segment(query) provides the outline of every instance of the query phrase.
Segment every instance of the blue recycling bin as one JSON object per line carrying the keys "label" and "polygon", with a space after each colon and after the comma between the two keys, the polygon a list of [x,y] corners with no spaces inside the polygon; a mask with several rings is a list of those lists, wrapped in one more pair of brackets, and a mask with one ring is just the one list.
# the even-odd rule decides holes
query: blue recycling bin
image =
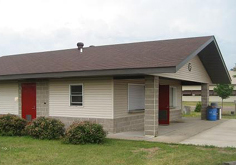
{"label": "blue recycling bin", "polygon": [[216,121],[218,117],[217,112],[217,108],[215,108],[209,107],[207,111],[207,120],[212,121]]}

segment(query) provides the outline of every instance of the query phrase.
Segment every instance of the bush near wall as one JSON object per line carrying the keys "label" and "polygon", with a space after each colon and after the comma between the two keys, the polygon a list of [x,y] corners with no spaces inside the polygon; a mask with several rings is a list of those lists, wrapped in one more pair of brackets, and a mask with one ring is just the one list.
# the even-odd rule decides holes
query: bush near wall
{"label": "bush near wall", "polygon": [[93,123],[86,121],[82,122],[76,122],[71,125],[66,131],[65,136],[63,140],[64,143],[78,144],[95,143],[99,144],[100,143],[104,142],[107,132],[105,132],[102,125]]}
{"label": "bush near wall", "polygon": [[196,104],[195,111],[196,112],[201,112],[201,108],[202,106],[201,102],[199,102]]}
{"label": "bush near wall", "polygon": [[28,135],[38,139],[50,139],[48,140],[55,139],[59,139],[63,137],[64,135],[65,130],[64,125],[60,120],[49,118],[44,117],[41,117],[34,119],[30,124],[26,126],[26,132]]}
{"label": "bush near wall", "polygon": [[21,118],[18,116],[11,114],[8,114],[4,115],[0,115],[0,135],[5,136],[19,136],[24,135],[24,131],[26,124],[27,126],[27,122],[26,120]]}

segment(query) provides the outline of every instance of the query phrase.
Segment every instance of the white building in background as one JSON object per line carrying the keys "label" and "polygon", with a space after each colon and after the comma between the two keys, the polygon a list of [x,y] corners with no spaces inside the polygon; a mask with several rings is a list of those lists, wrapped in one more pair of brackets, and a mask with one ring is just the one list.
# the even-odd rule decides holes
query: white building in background
{"label": "white building in background", "polygon": [[[183,95],[182,100],[185,101],[201,101],[201,86],[197,85],[196,86],[190,85],[192,86],[182,86]],[[234,102],[235,99],[236,101],[236,77],[233,77],[233,75],[236,75],[236,71],[231,70],[229,71],[232,81],[231,83],[234,85],[234,90],[232,96],[231,96],[227,99],[224,100],[224,102]],[[210,94],[209,101],[212,102],[220,102],[222,101],[220,97],[213,91],[214,87],[216,87],[216,85],[212,85],[208,88],[210,89],[209,96]]]}

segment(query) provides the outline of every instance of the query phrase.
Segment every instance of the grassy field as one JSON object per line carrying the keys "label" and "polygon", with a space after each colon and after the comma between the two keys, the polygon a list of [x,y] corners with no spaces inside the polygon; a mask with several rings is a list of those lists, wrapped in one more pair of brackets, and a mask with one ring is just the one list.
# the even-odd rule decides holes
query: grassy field
{"label": "grassy field", "polygon": [[[183,102],[183,106],[196,106],[197,102],[195,101],[183,101],[182,104]],[[235,103],[231,102],[224,102],[223,105],[226,107],[235,107]],[[217,102],[219,107],[220,105],[221,107],[222,103],[221,102]]]}
{"label": "grassy field", "polygon": [[80,164],[97,165],[101,164],[102,165],[107,164],[111,165],[122,164],[141,164],[176,165],[180,164],[183,165],[189,164],[193,165],[204,164],[220,164],[223,162],[236,160],[236,148],[217,148],[209,146],[204,147],[187,145],[166,144],[162,143],[138,141],[115,140],[107,139],[105,143],[101,145],[69,145],[63,144],[59,141],[38,140],[27,137],[0,137],[0,165],[19,165],[24,164],[49,165],[75,165]]}

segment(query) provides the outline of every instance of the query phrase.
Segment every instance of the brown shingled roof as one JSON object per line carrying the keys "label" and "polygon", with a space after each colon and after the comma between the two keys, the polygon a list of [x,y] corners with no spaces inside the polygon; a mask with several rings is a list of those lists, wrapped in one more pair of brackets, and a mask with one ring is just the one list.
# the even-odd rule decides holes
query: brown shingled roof
{"label": "brown shingled roof", "polygon": [[81,54],[78,49],[73,49],[45,52],[25,54],[0,57],[0,75],[34,74],[41,73],[53,73],[75,71],[89,71],[100,70],[123,69],[146,68],[174,67],[183,61],[183,60],[213,37],[209,36],[203,37],[179,39],[156,41],[124,44],[90,47],[84,48]]}

